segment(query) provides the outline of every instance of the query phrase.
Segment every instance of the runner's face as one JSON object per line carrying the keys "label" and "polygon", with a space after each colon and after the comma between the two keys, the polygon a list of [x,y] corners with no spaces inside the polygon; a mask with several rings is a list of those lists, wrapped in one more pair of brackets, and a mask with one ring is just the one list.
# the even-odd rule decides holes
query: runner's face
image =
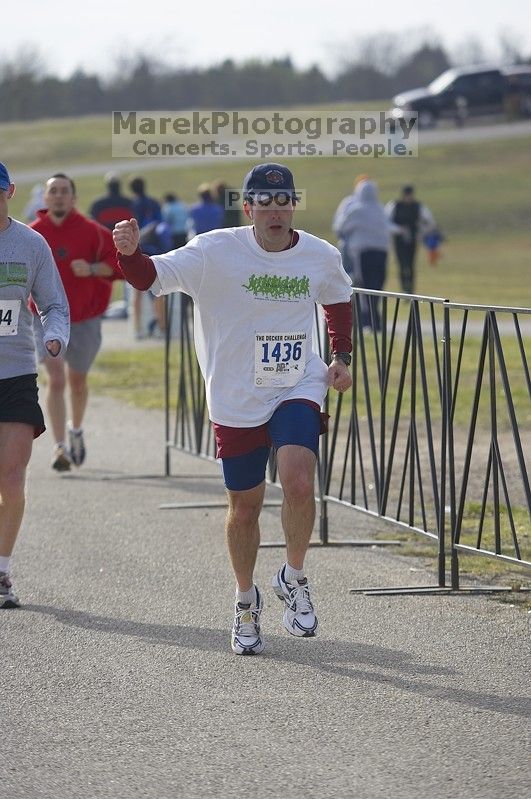
{"label": "runner's face", "polygon": [[47,182],[44,197],[45,203],[50,213],[56,218],[61,219],[65,217],[73,208],[75,204],[75,197],[69,180],[64,178],[52,178]]}
{"label": "runner's face", "polygon": [[244,212],[253,223],[257,242],[265,251],[279,251],[286,248],[290,243],[292,221],[295,207],[292,202],[280,205],[273,199],[269,205],[263,207],[255,201],[252,205],[246,202],[244,206]]}

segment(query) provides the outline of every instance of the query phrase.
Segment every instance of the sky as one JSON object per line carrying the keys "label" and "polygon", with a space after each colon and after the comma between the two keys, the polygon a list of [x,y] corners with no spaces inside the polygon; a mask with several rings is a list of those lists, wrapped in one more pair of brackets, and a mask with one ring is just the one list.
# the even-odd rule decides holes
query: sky
{"label": "sky", "polygon": [[499,32],[507,33],[526,55],[531,55],[531,9],[528,0],[473,0],[469,3],[459,0],[442,0],[436,3],[423,2],[401,3],[396,0],[356,3],[351,0],[302,0],[270,0],[266,3],[250,0],[221,3],[217,0],[199,0],[192,4],[173,0],[127,0],[93,0],[89,3],[68,3],[63,0],[21,0],[8,3],[2,10],[2,47],[0,61],[24,54],[39,53],[48,73],[67,78],[77,67],[103,75],[114,74],[123,54],[149,53],[173,66],[207,66],[230,57],[238,62],[255,57],[263,60],[289,55],[297,66],[303,68],[316,63],[331,76],[347,60],[358,38],[382,32],[396,33],[401,43],[412,42],[420,30],[429,30],[452,53],[459,51],[470,38],[479,39],[494,61],[499,55]]}

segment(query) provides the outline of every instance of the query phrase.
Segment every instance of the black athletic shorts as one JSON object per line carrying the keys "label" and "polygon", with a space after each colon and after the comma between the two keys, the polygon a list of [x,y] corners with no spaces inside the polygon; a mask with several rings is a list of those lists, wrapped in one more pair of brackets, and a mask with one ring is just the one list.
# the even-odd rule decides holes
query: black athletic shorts
{"label": "black athletic shorts", "polygon": [[38,391],[36,379],[37,374],[28,374],[10,378],[0,379],[0,422],[16,422],[30,424],[34,429],[34,439],[45,431],[44,417],[38,402]]}

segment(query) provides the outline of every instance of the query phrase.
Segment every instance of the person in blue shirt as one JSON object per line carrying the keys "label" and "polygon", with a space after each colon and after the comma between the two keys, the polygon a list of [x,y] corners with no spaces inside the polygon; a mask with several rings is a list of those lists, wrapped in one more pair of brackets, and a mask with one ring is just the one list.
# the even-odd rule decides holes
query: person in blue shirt
{"label": "person in blue shirt", "polygon": [[129,187],[134,196],[132,212],[138,223],[140,230],[146,225],[153,222],[162,222],[162,214],[161,207],[158,201],[146,194],[146,185],[144,179],[140,177],[135,177],[130,182]]}
{"label": "person in blue shirt", "polygon": [[191,232],[195,235],[207,232],[216,229],[224,227],[224,209],[217,203],[212,195],[209,184],[203,183],[198,188],[199,202],[189,208],[189,212],[191,223]]}
{"label": "person in blue shirt", "polygon": [[[129,188],[134,196],[132,207],[132,213],[140,228],[141,238],[140,248],[144,254],[151,255],[165,251],[164,246],[158,247],[158,241],[160,237],[157,233],[159,225],[164,227],[163,233],[165,244],[168,244],[167,237],[167,229],[163,222],[161,205],[157,200],[146,194],[146,184],[144,178],[136,177],[129,182]],[[143,318],[143,311],[147,307],[142,298],[143,293],[133,289],[133,321],[136,338],[140,339],[152,334],[154,329],[153,320],[146,322]],[[162,308],[154,307],[156,316],[163,325]]]}
{"label": "person in blue shirt", "polygon": [[[144,225],[141,231],[140,242],[141,251],[145,254],[149,256],[161,254],[170,250],[173,248],[172,236],[170,231],[170,227],[166,221],[154,222]],[[149,297],[154,316],[148,321],[145,332],[150,336],[154,336],[160,338],[164,337],[167,325],[165,301],[164,297],[153,297],[149,292],[145,292]]]}
{"label": "person in blue shirt", "polygon": [[223,208],[224,215],[223,220],[223,227],[237,227],[242,225],[240,208],[235,199],[237,196],[239,198],[239,192],[230,188],[223,180],[216,180],[211,185],[211,192],[215,201]]}
{"label": "person in blue shirt", "polygon": [[173,249],[177,249],[185,245],[187,241],[189,226],[189,215],[187,206],[173,193],[167,193],[164,197],[164,203],[162,207],[162,214],[164,222],[168,225],[171,236]]}

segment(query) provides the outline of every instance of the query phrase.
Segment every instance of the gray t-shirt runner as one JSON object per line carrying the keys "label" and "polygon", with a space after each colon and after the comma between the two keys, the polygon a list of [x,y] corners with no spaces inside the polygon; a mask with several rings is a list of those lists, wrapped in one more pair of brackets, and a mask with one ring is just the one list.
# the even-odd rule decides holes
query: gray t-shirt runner
{"label": "gray t-shirt runner", "polygon": [[56,339],[61,342],[61,354],[65,351],[68,344],[70,329],[69,307],[60,276],[48,244],[40,234],[14,219],[10,219],[9,227],[0,233],[0,379],[4,379],[37,372],[32,322],[33,315],[28,306],[28,298],[32,296],[39,310],[44,330],[44,342]]}

